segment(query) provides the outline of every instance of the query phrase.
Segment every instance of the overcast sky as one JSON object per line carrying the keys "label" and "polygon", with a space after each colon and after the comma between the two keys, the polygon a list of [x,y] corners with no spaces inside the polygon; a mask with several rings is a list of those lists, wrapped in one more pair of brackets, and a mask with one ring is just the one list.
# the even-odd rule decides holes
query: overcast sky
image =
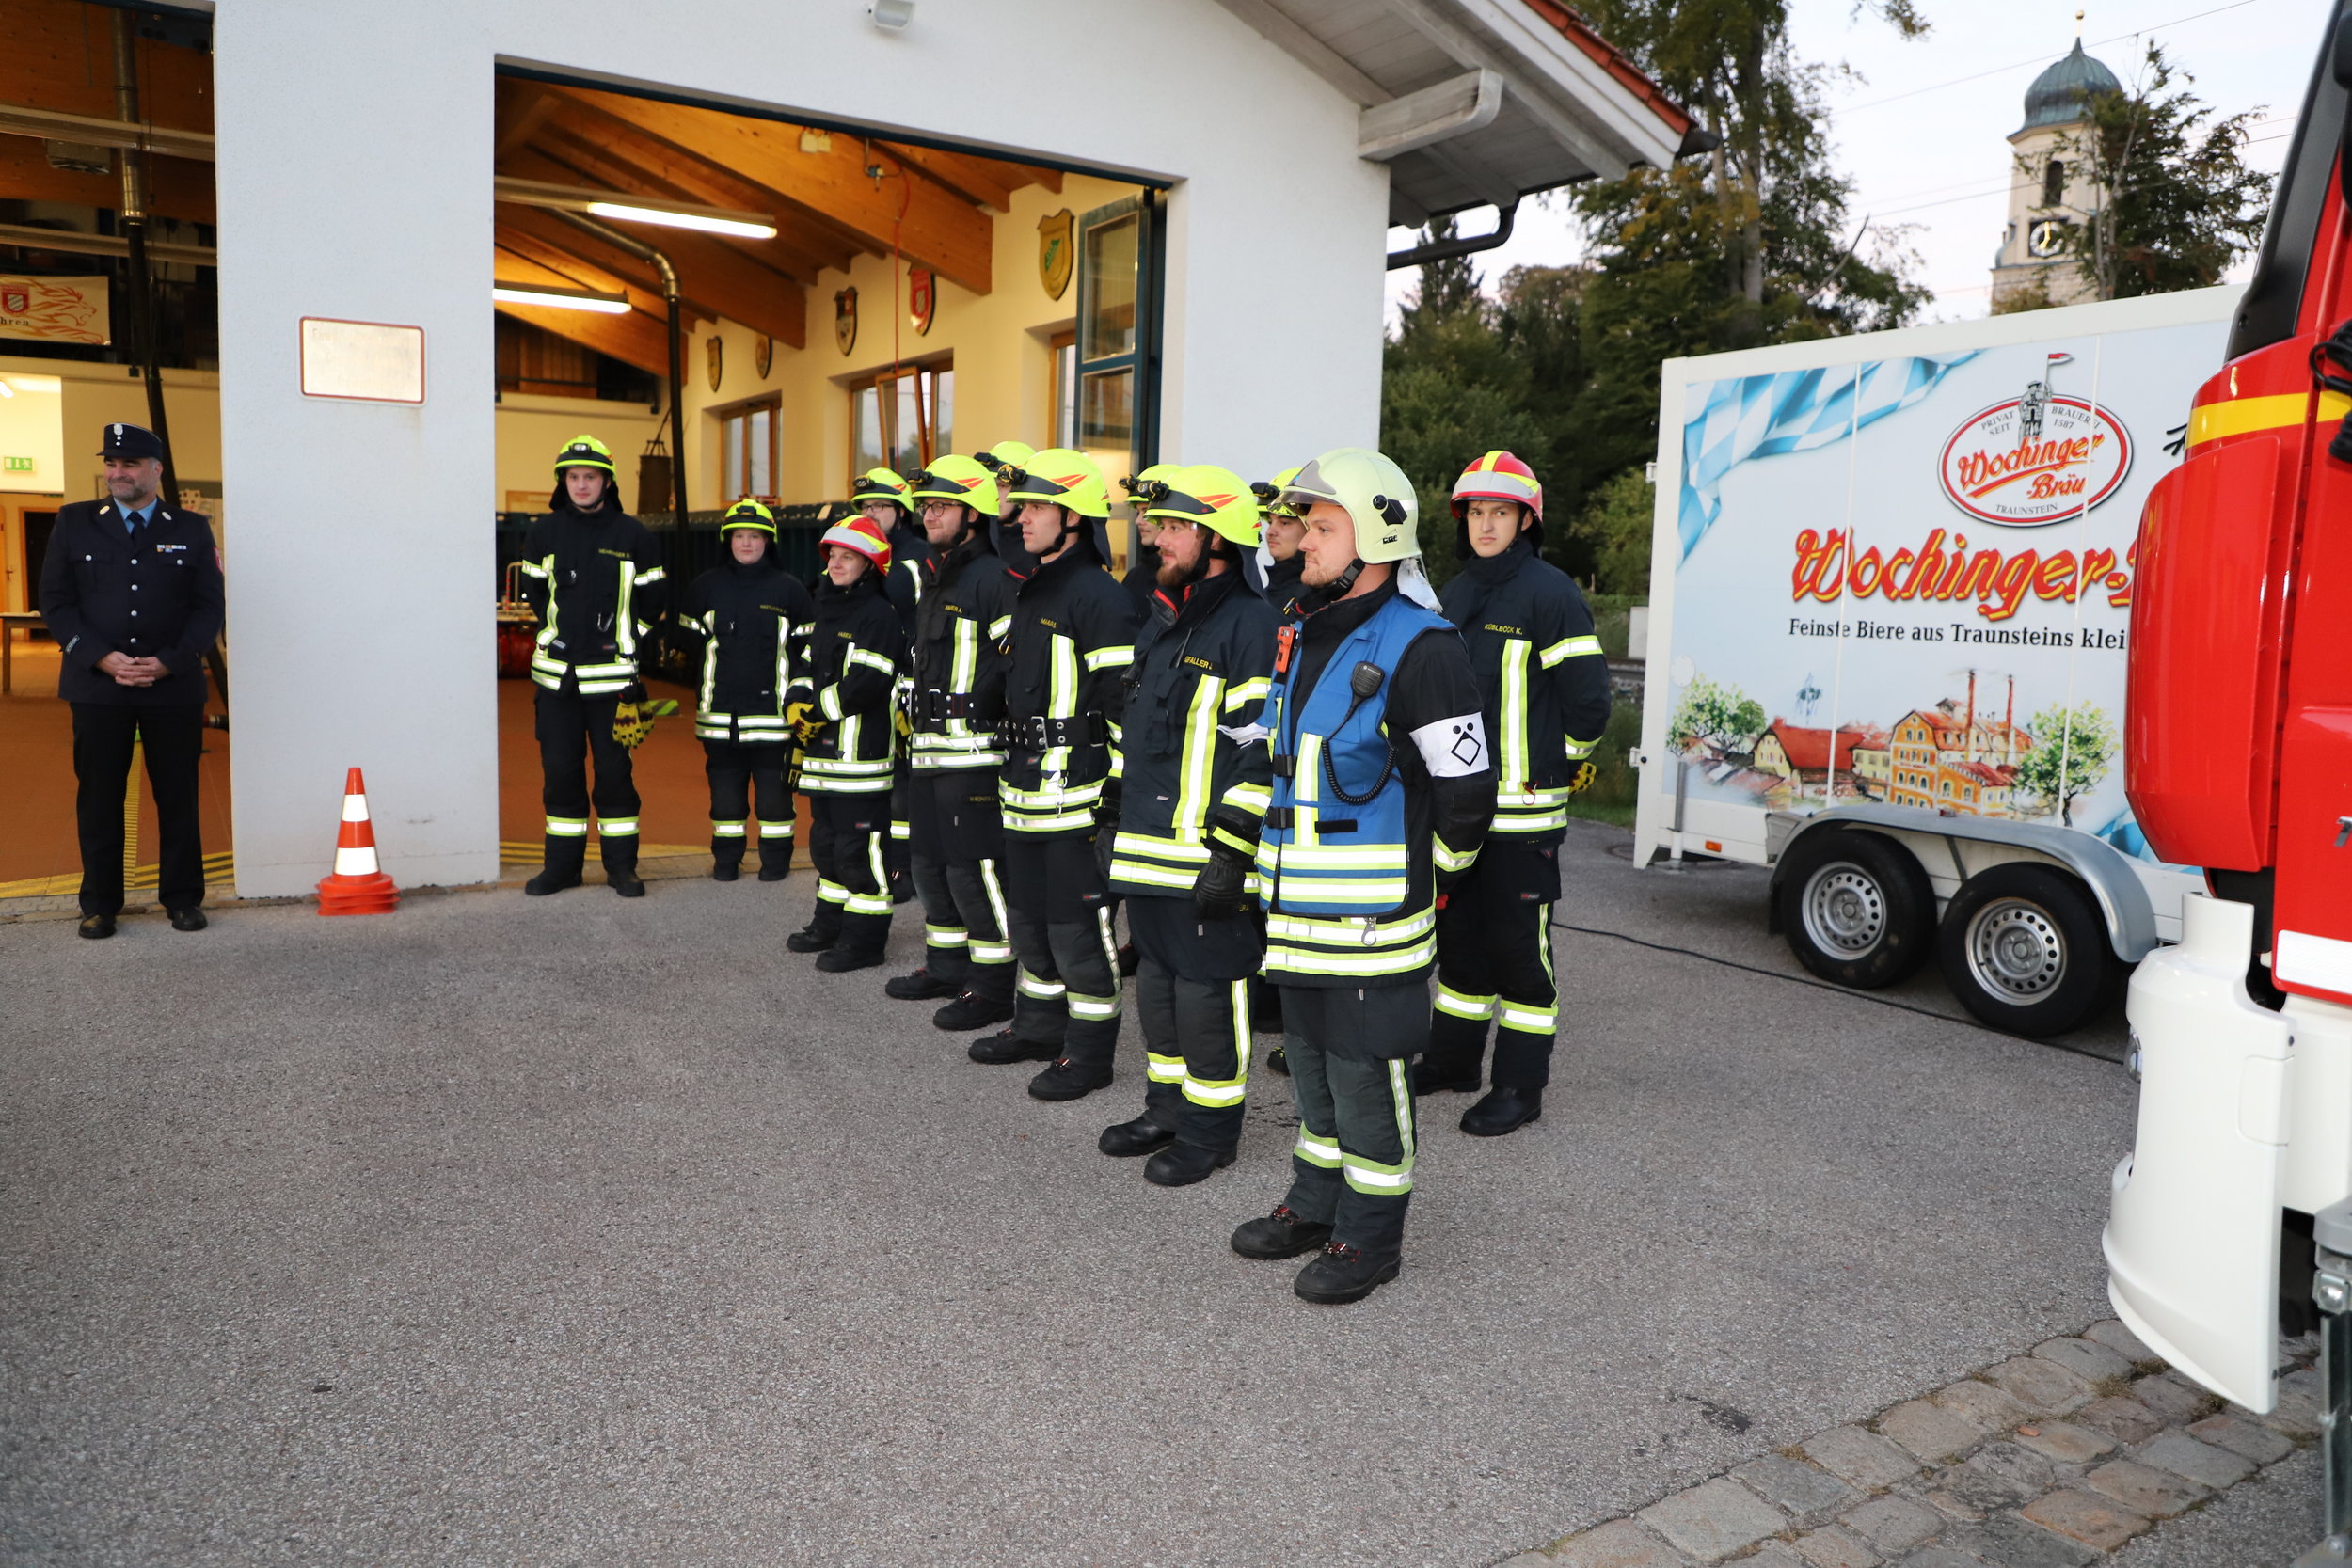
{"label": "overcast sky", "polygon": [[[1835,166],[1855,183],[1850,217],[1854,225],[1915,225],[1903,242],[1919,256],[1914,275],[1935,293],[1922,321],[1966,319],[1987,313],[1989,269],[2006,221],[2011,151],[2004,138],[2022,123],[2024,92],[2039,71],[2066,53],[2075,35],[2077,0],[1919,0],[1932,32],[1908,43],[1879,21],[1852,16],[1853,0],[1793,0],[1793,38],[1800,56],[1852,71],[1831,86]],[[2249,161],[2276,171],[2331,8],[2326,0],[2090,0],[2082,28],[2087,49],[2132,86],[2149,36],[2162,43],[2172,62],[2196,77],[2191,91],[2224,113],[2261,108]],[[1513,264],[1562,264],[1578,259],[1581,241],[1565,213],[1523,204],[1513,241],[1474,260],[1488,286]],[[1390,274],[1391,316],[1418,274],[1408,269]],[[1391,249],[1410,244],[1410,230],[1391,230]],[[1486,213],[1465,214],[1465,227],[1485,227]]]}

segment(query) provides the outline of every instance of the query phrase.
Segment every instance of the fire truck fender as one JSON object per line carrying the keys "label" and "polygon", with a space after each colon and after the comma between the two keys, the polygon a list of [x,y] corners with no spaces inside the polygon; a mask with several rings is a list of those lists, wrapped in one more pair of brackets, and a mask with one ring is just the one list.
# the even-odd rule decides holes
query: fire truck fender
{"label": "fire truck fender", "polygon": [[1949,889],[1997,861],[1964,858],[1959,842],[2002,846],[2026,852],[2011,858],[2049,859],[2074,873],[2088,887],[2106,927],[2114,954],[2125,963],[2137,963],[2158,945],[2155,914],[2147,891],[2125,854],[2084,831],[2046,824],[1940,813],[1915,807],[1863,803],[1829,808],[1805,816],[1775,812],[1767,820],[1767,849],[1773,865],[1772,891],[1776,895],[1788,847],[1804,834],[1867,826],[1888,833],[1917,856],[1938,888],[1939,900],[1948,900]]}
{"label": "fire truck fender", "polygon": [[2192,894],[2184,900],[2184,941],[2150,956],[2131,979],[2127,1005],[2140,1085],[2134,1148],[2113,1172],[2110,1219],[2101,1241],[2109,1272],[2109,1297],[2119,1315],[2150,1347],[2203,1386],[2258,1413],[2274,1407],[2281,1193],[2296,1024],[2252,1001],[2244,982],[2253,939],[2253,908]]}

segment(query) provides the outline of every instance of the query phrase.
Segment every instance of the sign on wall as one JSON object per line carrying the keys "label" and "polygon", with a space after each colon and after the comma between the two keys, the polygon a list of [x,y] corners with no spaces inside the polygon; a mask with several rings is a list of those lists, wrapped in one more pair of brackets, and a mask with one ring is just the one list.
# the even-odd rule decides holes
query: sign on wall
{"label": "sign on wall", "polygon": [[909,323],[918,336],[927,335],[934,319],[936,305],[936,278],[930,268],[917,266],[909,268],[908,288]]}
{"label": "sign on wall", "polygon": [[303,395],[321,398],[419,404],[424,401],[423,331],[418,326],[304,316],[300,322],[300,377]]}
{"label": "sign on wall", "polygon": [[1050,299],[1059,300],[1066,291],[1073,274],[1074,257],[1073,239],[1075,220],[1073,212],[1066,208],[1039,219],[1039,265],[1041,281]]}
{"label": "sign on wall", "polygon": [[108,300],[109,278],[103,277],[45,277],[0,275],[0,338],[19,339],[102,346],[111,342]]}
{"label": "sign on wall", "polygon": [[856,340],[858,324],[857,301],[858,292],[853,286],[837,292],[834,295],[834,337],[838,350],[845,356],[850,354]]}

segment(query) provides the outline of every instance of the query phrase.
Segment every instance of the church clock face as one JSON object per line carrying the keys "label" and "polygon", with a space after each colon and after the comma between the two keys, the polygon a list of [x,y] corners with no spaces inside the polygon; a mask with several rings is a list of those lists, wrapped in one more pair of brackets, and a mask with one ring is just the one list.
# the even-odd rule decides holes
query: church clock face
{"label": "church clock face", "polygon": [[2027,247],[2029,254],[2038,258],[2049,258],[2058,255],[2064,247],[2064,225],[2060,220],[2043,219],[2033,223],[2028,230]]}

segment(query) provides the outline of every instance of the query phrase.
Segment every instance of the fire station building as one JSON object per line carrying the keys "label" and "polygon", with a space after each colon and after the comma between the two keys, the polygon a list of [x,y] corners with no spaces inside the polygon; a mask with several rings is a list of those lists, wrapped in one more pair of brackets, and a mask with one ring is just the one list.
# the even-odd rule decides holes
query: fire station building
{"label": "fire station building", "polygon": [[[1010,440],[1087,448],[1114,478],[1152,460],[1216,461],[1263,477],[1337,443],[1377,443],[1383,293],[1392,227],[1491,206],[1502,230],[1530,193],[1674,159],[1691,144],[1691,120],[1557,0],[683,0],[651,10],[609,0],[408,0],[398,6],[18,0],[0,72],[0,592],[13,669],[0,703],[0,761],[47,800],[0,849],[0,895],[73,870],[70,770],[32,599],[49,519],[62,502],[100,497],[99,425],[165,414],[181,502],[215,515],[227,576],[229,723],[206,756],[207,845],[244,897],[305,894],[326,870],[343,769],[364,767],[386,868],[403,886],[494,880],[501,840],[537,836],[527,716],[504,783],[524,809],[501,833],[502,693],[494,676],[501,533],[547,504],[557,447],[584,431],[619,459],[625,501],[657,529],[695,530],[741,495],[804,509],[846,498],[852,474]],[[144,266],[128,253],[141,203]]]}

